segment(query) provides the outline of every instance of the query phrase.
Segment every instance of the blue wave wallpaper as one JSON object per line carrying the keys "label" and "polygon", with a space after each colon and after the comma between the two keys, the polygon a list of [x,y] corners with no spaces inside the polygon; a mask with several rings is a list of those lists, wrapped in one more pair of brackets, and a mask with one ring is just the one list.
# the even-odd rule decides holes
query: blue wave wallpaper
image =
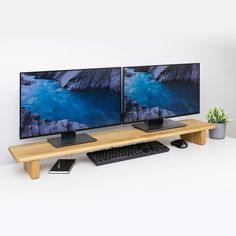
{"label": "blue wave wallpaper", "polygon": [[20,133],[21,138],[31,137],[36,136],[83,129],[120,124],[120,101],[121,97],[120,93],[121,73],[121,68],[107,68],[103,69],[70,70],[66,71],[34,72],[21,73],[20,79],[21,93],[20,116],[21,116]]}
{"label": "blue wave wallpaper", "polygon": [[188,114],[199,113],[199,90],[200,68],[200,64],[195,64],[169,65],[154,66],[128,67],[124,68],[124,122],[127,123],[146,120],[169,117]]}

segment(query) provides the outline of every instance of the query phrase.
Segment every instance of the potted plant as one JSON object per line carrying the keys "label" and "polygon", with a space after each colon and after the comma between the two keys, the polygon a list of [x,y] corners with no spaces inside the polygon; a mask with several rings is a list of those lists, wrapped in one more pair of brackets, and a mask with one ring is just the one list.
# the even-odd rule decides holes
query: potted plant
{"label": "potted plant", "polygon": [[208,111],[207,116],[208,122],[213,123],[215,124],[216,128],[211,130],[209,130],[209,137],[213,139],[223,139],[225,138],[226,128],[226,123],[231,121],[231,119],[229,117],[228,113],[226,113],[224,109],[220,107],[213,107]]}

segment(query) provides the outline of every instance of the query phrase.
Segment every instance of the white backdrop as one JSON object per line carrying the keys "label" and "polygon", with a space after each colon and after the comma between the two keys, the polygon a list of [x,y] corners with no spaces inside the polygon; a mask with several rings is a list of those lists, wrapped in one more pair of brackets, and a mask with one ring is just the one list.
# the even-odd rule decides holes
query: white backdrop
{"label": "white backdrop", "polygon": [[[46,0],[36,1],[23,0],[19,1],[9,1],[0,2],[0,61],[1,75],[0,98],[1,113],[0,117],[1,131],[0,164],[14,163],[8,151],[7,146],[20,143],[19,137],[19,71],[26,71],[84,68],[111,66],[139,65],[173,63],[196,62],[201,62],[201,113],[198,117],[205,119],[205,114],[208,108],[213,105],[221,105],[229,111],[232,117],[236,119],[236,101],[235,97],[236,75],[235,65],[236,61],[236,18],[233,1],[225,0],[223,5],[215,1],[206,0],[192,1],[183,0],[173,1],[154,1],[150,0],[142,1],[108,1],[104,0],[96,1],[87,0],[83,1],[50,1]],[[228,127],[228,136],[236,137],[236,122],[232,122]]]}

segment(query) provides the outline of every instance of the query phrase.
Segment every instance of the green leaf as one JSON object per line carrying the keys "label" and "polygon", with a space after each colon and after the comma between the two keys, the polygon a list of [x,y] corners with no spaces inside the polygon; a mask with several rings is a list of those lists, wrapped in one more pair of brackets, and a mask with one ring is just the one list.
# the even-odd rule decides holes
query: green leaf
{"label": "green leaf", "polygon": [[223,108],[219,107],[213,107],[211,108],[210,108],[207,114],[206,114],[208,122],[213,123],[224,123],[232,121],[233,120],[229,118],[229,114],[226,112],[225,111]]}

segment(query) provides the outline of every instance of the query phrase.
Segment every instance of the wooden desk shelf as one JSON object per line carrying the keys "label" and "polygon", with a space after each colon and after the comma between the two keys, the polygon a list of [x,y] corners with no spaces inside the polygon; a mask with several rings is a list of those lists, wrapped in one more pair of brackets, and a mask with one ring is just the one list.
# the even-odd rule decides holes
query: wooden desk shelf
{"label": "wooden desk shelf", "polygon": [[95,142],[82,144],[71,146],[64,147],[60,148],[56,148],[46,141],[38,142],[27,144],[18,145],[9,147],[9,150],[14,158],[15,158],[16,162],[23,163],[25,170],[33,180],[39,178],[40,174],[40,160],[45,159],[68,155],[75,154],[97,150],[107,148],[118,146],[122,146],[131,144],[156,140],[167,137],[179,135],[186,140],[203,146],[206,142],[206,130],[215,128],[214,124],[212,124],[192,119],[186,119],[179,122],[185,123],[187,126],[179,128],[172,129],[149,133],[136,129],[130,126],[126,127],[118,128],[113,131],[104,131],[91,133],[91,137],[92,136],[98,140]]}

